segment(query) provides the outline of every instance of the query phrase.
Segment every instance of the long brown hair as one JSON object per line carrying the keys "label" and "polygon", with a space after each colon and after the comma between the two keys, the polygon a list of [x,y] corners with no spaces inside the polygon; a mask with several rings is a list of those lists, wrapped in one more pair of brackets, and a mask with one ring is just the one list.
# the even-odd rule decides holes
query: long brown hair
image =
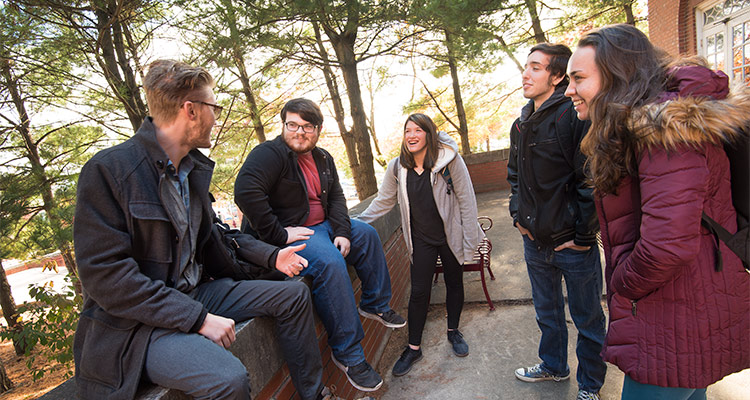
{"label": "long brown hair", "polygon": [[[426,170],[432,168],[437,160],[439,148],[439,142],[437,132],[437,126],[429,116],[419,113],[414,113],[408,117],[404,125],[404,132],[409,121],[413,122],[419,126],[426,134],[426,149],[427,149],[423,163],[423,168]],[[399,159],[400,164],[405,168],[412,169],[416,166],[413,156],[407,147],[404,139],[402,136],[402,144]]]}
{"label": "long brown hair", "polygon": [[654,101],[663,90],[667,79],[666,67],[670,58],[661,50],[654,47],[646,36],[635,27],[625,24],[618,24],[603,27],[586,33],[578,42],[578,47],[591,46],[595,51],[595,63],[601,75],[601,89],[594,97],[590,108],[591,128],[581,144],[581,150],[588,158],[588,165],[594,187],[602,193],[615,193],[620,181],[627,175],[637,175],[636,144],[636,135],[628,129],[628,120],[634,109]]}

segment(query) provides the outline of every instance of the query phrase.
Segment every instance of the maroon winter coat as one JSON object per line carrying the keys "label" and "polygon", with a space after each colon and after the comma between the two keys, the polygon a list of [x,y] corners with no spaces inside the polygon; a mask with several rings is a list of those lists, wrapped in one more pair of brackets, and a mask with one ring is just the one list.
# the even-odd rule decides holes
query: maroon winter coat
{"label": "maroon winter coat", "polygon": [[[639,138],[640,204],[633,204],[631,177],[623,179],[616,194],[596,198],[606,259],[606,274],[610,321],[603,354],[605,360],[616,365],[636,382],[669,387],[703,388],[734,372],[750,367],[750,276],[743,268],[739,259],[722,243],[723,272],[716,272],[715,238],[701,225],[701,212],[705,212],[732,232],[736,231],[736,215],[731,202],[729,164],[720,143],[736,134],[736,127],[749,124],[750,116],[750,90],[745,88],[723,100],[694,97],[662,96],[667,102],[650,105],[633,113],[630,125]],[[725,98],[719,91],[727,88],[713,76],[711,81],[700,78],[716,87],[715,98]],[[694,79],[695,67],[689,67],[681,72]],[[635,207],[641,208],[641,221],[636,221]],[[687,86],[675,84],[675,88]]]}

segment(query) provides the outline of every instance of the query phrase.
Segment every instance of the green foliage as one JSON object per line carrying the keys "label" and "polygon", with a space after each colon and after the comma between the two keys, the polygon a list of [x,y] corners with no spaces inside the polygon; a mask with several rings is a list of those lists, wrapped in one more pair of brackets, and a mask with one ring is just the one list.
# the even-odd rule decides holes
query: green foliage
{"label": "green foliage", "polygon": [[[49,364],[39,367],[34,366],[37,357],[42,357],[66,370],[66,378],[73,375],[73,347],[74,333],[77,326],[82,299],[76,294],[73,282],[75,278],[68,274],[65,278],[66,285],[61,292],[55,291],[51,281],[41,285],[31,285],[29,292],[34,302],[27,302],[17,308],[18,314],[22,316],[22,330],[14,331],[4,328],[0,333],[0,339],[19,341],[24,343],[26,350],[26,365],[35,381],[41,377],[52,368]],[[37,355],[31,352],[38,345],[42,347]]]}

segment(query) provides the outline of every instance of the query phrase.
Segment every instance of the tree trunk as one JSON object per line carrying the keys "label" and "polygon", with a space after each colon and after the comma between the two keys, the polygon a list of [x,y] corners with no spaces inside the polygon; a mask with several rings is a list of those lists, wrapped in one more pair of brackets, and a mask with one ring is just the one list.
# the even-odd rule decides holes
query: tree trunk
{"label": "tree trunk", "polygon": [[459,133],[461,140],[461,152],[463,155],[470,154],[471,152],[468,133],[468,124],[461,94],[460,85],[457,69],[457,63],[452,50],[452,39],[448,31],[444,30],[446,45],[448,52],[448,63],[451,75],[456,109],[459,120]]}
{"label": "tree trunk", "polygon": [[334,116],[341,136],[344,143],[350,169],[354,170],[354,168],[358,163],[356,156],[356,146],[354,138],[351,132],[346,129],[344,108],[342,102],[335,76],[332,70],[328,54],[323,44],[322,38],[319,25],[316,21],[312,22],[317,45],[318,53],[323,61],[322,69],[333,107],[334,111]]}
{"label": "tree trunk", "polygon": [[524,68],[515,56],[513,52],[506,43],[502,36],[494,34],[494,37],[500,42],[502,51],[513,61],[519,71],[523,74]]}
{"label": "tree trunk", "polygon": [[[94,47],[95,57],[110,88],[115,96],[123,105],[134,130],[138,129],[147,115],[146,107],[141,99],[139,90],[132,70],[129,66],[128,59],[124,54],[122,32],[119,21],[118,8],[114,0],[109,0],[103,9],[99,2],[91,1],[97,20],[98,37]],[[123,80],[119,68],[126,65],[122,72],[127,76]]]}
{"label": "tree trunk", "polygon": [[536,4],[536,0],[525,0],[529,14],[531,18],[532,23],[532,27],[534,34],[534,38],[537,43],[542,43],[547,42],[545,34],[541,26],[540,20],[537,11]]}
{"label": "tree trunk", "polygon": [[250,81],[245,62],[243,50],[241,49],[242,43],[236,21],[235,9],[230,1],[224,1],[223,4],[226,10],[227,23],[233,43],[232,50],[233,61],[238,71],[240,80],[245,98],[248,105],[255,135],[259,143],[263,143],[267,140],[265,134],[264,126],[260,116],[260,112]]}
{"label": "tree trunk", "polygon": [[368,90],[370,105],[368,124],[370,130],[370,134],[375,150],[376,154],[379,156],[376,160],[381,166],[385,166],[383,162],[380,161],[381,151],[379,147],[375,126],[375,92],[377,88],[373,87],[372,77],[376,70],[374,68],[370,70]]}
{"label": "tree trunk", "polygon": [[0,393],[3,393],[13,388],[13,384],[9,377],[8,376],[4,366],[0,360]]}
{"label": "tree trunk", "polygon": [[[10,330],[17,332],[22,329],[21,323],[17,320],[18,317],[16,309],[16,304],[13,298],[12,293],[1,259],[0,260],[0,305],[5,319]],[[23,355],[25,352],[25,348],[22,341],[14,340],[13,343],[16,355]],[[4,382],[2,386],[4,387]]]}
{"label": "tree trunk", "polygon": [[633,1],[627,0],[623,3],[623,8],[625,12],[626,16],[626,23],[635,26],[635,20],[632,8]]}
{"label": "tree trunk", "polygon": [[5,59],[2,64],[2,69],[1,73],[8,83],[7,87],[21,122],[14,129],[20,134],[23,140],[26,154],[31,166],[32,175],[38,188],[43,201],[42,205],[50,224],[55,245],[64,257],[67,269],[77,277],[77,266],[73,257],[70,243],[62,237],[64,223],[57,214],[57,207],[52,188],[52,184],[44,169],[44,166],[39,155],[38,145],[31,136],[30,127],[30,118],[18,86],[11,70],[9,60]]}
{"label": "tree trunk", "polygon": [[238,55],[235,51],[235,65],[238,69],[243,90],[249,109],[255,135],[259,143],[263,143],[267,140],[265,135],[264,126],[261,119],[260,113],[249,79],[242,55]]}
{"label": "tree trunk", "polygon": [[353,122],[351,133],[354,137],[357,164],[352,166],[352,172],[359,199],[362,200],[377,192],[377,184],[374,172],[373,158],[367,126],[367,119],[362,99],[357,69],[357,63],[354,51],[357,31],[357,19],[356,10],[352,9],[345,30],[340,34],[335,32],[332,27],[322,25],[333,46],[337,56],[345,83],[350,105],[350,112]]}

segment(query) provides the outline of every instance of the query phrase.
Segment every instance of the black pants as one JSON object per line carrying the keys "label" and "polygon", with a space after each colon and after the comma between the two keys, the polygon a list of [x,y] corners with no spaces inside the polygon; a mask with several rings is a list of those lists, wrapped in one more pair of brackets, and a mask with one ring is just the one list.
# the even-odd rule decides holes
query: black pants
{"label": "black pants", "polygon": [[463,274],[463,266],[458,262],[447,244],[436,246],[427,243],[412,234],[413,256],[413,262],[411,266],[411,293],[408,308],[409,344],[417,346],[421,344],[422,335],[427,315],[433,278],[438,254],[442,260],[444,279],[446,287],[446,302],[448,325],[448,329],[457,329],[464,301]]}

